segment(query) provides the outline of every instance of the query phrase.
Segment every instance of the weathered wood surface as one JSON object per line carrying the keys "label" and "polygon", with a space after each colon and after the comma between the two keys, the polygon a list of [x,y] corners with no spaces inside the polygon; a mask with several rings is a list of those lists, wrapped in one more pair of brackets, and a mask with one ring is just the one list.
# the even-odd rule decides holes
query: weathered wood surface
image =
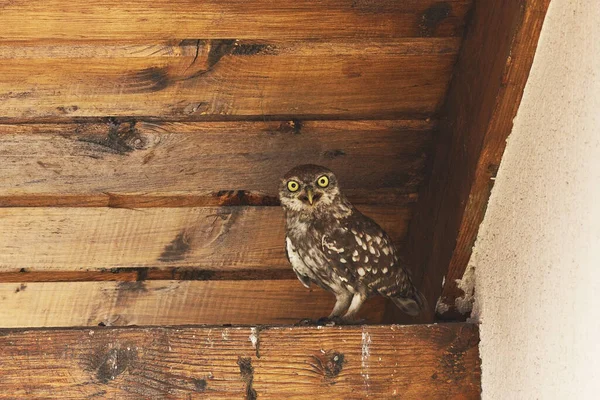
{"label": "weathered wood surface", "polygon": [[126,399],[157,398],[334,399],[480,399],[480,363],[478,353],[478,332],[476,326],[467,324],[441,324],[437,325],[300,328],[270,328],[261,330],[254,328],[107,328],[64,330],[1,331],[0,340],[2,398],[46,398],[77,399],[97,397]]}
{"label": "weathered wood surface", "polygon": [[179,280],[183,281],[208,280],[212,281],[261,280],[293,280],[297,277],[289,265],[281,268],[257,269],[222,269],[216,270],[212,269],[171,267],[152,268],[146,267],[112,268],[105,268],[94,270],[69,270],[65,271],[45,270],[30,270],[23,268],[17,271],[5,272],[0,272],[0,283],[54,282],[75,282],[98,281],[133,282],[151,280]]}
{"label": "weathered wood surface", "polygon": [[130,207],[233,205],[277,205],[277,190],[282,175],[294,166],[304,163],[316,163],[331,168],[337,175],[345,192],[357,203],[395,204],[413,201],[424,174],[423,167],[431,146],[434,121],[417,120],[413,121],[332,121],[212,122],[192,123],[113,120],[101,122],[50,124],[0,125],[0,206],[52,206],[56,205]]}
{"label": "weathered wood surface", "polygon": [[[211,207],[130,209],[82,207],[74,208],[39,207],[35,208],[0,208],[3,233],[0,237],[0,271],[14,271],[23,268],[30,270],[74,270],[139,267],[195,267],[205,269],[256,269],[287,268],[289,264],[284,253],[284,224],[283,213],[280,207]],[[364,206],[359,209],[382,225],[396,243],[401,243],[405,237],[411,209],[401,206]]]}
{"label": "weathered wood surface", "polygon": [[[294,324],[305,318],[316,319],[329,315],[335,302],[334,296],[320,288],[306,289],[297,279],[276,281],[259,280],[245,281],[148,281],[126,282],[63,282],[41,283],[0,283],[0,328],[41,327],[115,326],[143,325],[242,324]],[[380,323],[383,315],[384,298],[371,298],[361,311],[361,317],[366,318],[369,323]]]}
{"label": "weathered wood surface", "polygon": [[172,43],[149,43],[124,45],[64,46],[39,46],[35,44],[11,44],[0,48],[5,53],[0,61],[0,101],[3,118],[51,118],[65,120],[75,117],[128,116],[191,119],[268,117],[393,118],[403,115],[431,115],[437,110],[446,91],[460,43],[458,38],[419,38],[386,41],[380,43],[365,39],[346,42],[329,42],[307,41],[290,42],[222,39],[206,40],[183,40]]}
{"label": "weathered wood surface", "polygon": [[242,0],[189,2],[184,0],[156,0],[128,1],[116,0],[92,1],[74,0],[66,3],[59,0],[49,0],[42,3],[23,0],[11,0],[0,3],[3,24],[0,28],[0,40],[19,40],[62,39],[89,40],[108,39],[112,40],[194,38],[200,33],[208,38],[253,38],[272,39],[289,38],[342,37],[346,38],[428,36],[460,36],[471,0],[414,0],[398,2],[393,0],[365,1],[326,0],[317,2],[309,1],[281,0],[274,2],[270,0]]}
{"label": "weathered wood surface", "polygon": [[[431,179],[422,191],[410,232],[410,248],[414,249],[416,262],[422,266],[419,280],[424,287],[429,301],[435,301],[442,292],[442,281],[445,276],[445,284],[439,310],[443,314],[456,316],[455,300],[465,294],[456,286],[456,280],[463,277],[482,220],[493,183],[505,146],[505,142],[512,128],[512,122],[518,108],[533,59],[549,0],[513,0],[501,2],[490,0],[475,1],[473,22],[468,28],[442,115],[437,149],[434,153]],[[470,310],[468,301],[462,313],[468,314]]]}

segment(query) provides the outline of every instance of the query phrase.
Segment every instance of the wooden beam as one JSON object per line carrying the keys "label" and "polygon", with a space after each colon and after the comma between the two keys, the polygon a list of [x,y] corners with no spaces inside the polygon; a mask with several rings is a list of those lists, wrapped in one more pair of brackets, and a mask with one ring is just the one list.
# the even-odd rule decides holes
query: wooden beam
{"label": "wooden beam", "polygon": [[75,282],[98,281],[133,282],[151,280],[174,280],[185,281],[208,280],[213,281],[230,280],[295,280],[296,276],[291,267],[287,266],[286,268],[213,270],[209,269],[195,268],[166,267],[162,268],[137,267],[104,269],[77,271],[73,270],[62,271],[28,270],[24,268],[17,271],[7,272],[0,272],[0,283],[56,282]]}
{"label": "wooden beam", "polygon": [[315,163],[329,167],[336,173],[344,190],[353,202],[365,204],[405,204],[415,201],[418,185],[423,181],[425,157],[430,151],[435,121],[414,120],[336,121],[243,121],[191,123],[108,119],[102,122],[83,120],[76,123],[54,124],[41,123],[0,125],[0,206],[71,206],[148,207],[250,205],[277,205],[278,185],[283,174],[294,166],[305,163]]}
{"label": "wooden beam", "polygon": [[[306,289],[297,279],[274,281],[263,280],[243,281],[158,281],[110,282],[0,283],[0,297],[2,304],[0,311],[0,328],[43,327],[59,327],[151,325],[180,325],[203,324],[215,325],[232,324],[294,324],[304,319],[317,319],[329,315],[335,302],[334,296],[320,288]],[[367,319],[369,323],[380,323],[384,312],[384,298],[372,298],[361,311],[361,317]]]}
{"label": "wooden beam", "polygon": [[269,0],[230,0],[226,2],[213,0],[192,3],[184,0],[113,0],[95,1],[73,0],[68,3],[58,0],[49,0],[42,3],[18,0],[2,4],[2,29],[0,33],[0,40],[41,40],[46,39],[107,40],[156,40],[176,38],[195,38],[200,31],[207,38],[297,39],[301,38],[332,37],[356,38],[373,37],[444,36],[460,36],[471,0],[430,0],[397,2],[393,0],[359,1],[330,0],[315,2],[284,0],[273,2]]}
{"label": "wooden beam", "polygon": [[[196,191],[186,192],[173,191],[163,192],[132,192],[128,193],[110,192],[79,194],[64,194],[52,193],[30,194],[0,195],[0,208],[7,207],[99,207],[122,208],[146,208],[161,207],[165,208],[178,207],[208,207],[231,206],[280,206],[278,196],[257,191],[239,190],[220,190],[216,192],[200,192]],[[416,175],[402,187],[374,189],[342,189],[353,205],[375,205],[386,206],[401,205],[411,208],[418,199],[418,193],[411,191],[415,182],[424,178]],[[26,185],[43,182],[30,182]]]}
{"label": "wooden beam", "polygon": [[75,399],[98,397],[126,399],[152,398],[273,399],[367,399],[480,399],[480,367],[477,326],[467,324],[440,324],[426,326],[373,326],[302,328],[108,328],[61,330],[2,331],[0,335],[0,353],[2,360],[0,375],[4,393],[10,393],[11,398],[46,398]]}
{"label": "wooden beam", "polygon": [[[0,237],[0,271],[39,270],[65,271],[139,267],[185,267],[209,270],[261,270],[290,268],[284,253],[284,219],[281,207],[215,207],[147,208],[138,209],[81,207],[77,208],[38,207],[34,208],[0,208],[3,233]],[[396,243],[401,244],[405,237],[412,209],[400,206],[360,206],[361,211],[380,223]]]}
{"label": "wooden beam", "polygon": [[[530,69],[549,0],[512,0],[506,1],[480,0],[475,2],[471,23],[468,27],[440,123],[439,141],[434,154],[431,178],[421,193],[415,217],[411,223],[409,238],[414,254],[417,275],[432,306],[442,293],[439,309],[441,314],[456,316],[455,300],[465,294],[457,287],[456,280],[463,277],[479,227],[484,215],[488,199],[504,149],[506,139],[511,132],[513,119],[516,114]],[[468,308],[462,310],[464,314],[470,313]]]}
{"label": "wooden beam", "polygon": [[331,42],[309,41],[284,42],[278,41],[193,38],[172,43],[95,44],[91,46],[65,45],[57,47],[15,43],[0,48],[5,54],[0,55],[0,98],[3,118],[53,118],[59,120],[81,117],[127,116],[188,119],[273,118],[396,118],[403,115],[430,116],[437,111],[446,91],[460,43],[460,38],[417,38],[388,40],[379,42],[363,39]]}

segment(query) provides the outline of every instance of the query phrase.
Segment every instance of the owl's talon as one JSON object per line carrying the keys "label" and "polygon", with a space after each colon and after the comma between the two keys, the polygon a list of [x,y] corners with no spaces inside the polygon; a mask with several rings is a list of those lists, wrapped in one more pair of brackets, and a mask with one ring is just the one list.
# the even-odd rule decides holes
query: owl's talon
{"label": "owl's talon", "polygon": [[334,319],[333,318],[325,317],[321,317],[316,321],[316,325],[321,326],[334,326],[336,323]]}
{"label": "owl's talon", "polygon": [[310,319],[303,319],[294,325],[297,326],[302,326],[300,327],[309,326],[331,326],[340,325],[343,323],[341,318],[337,317],[332,318],[326,317],[322,317],[316,320]]}
{"label": "owl's talon", "polygon": [[311,326],[316,324],[316,321],[315,321],[311,319],[307,318],[300,320],[297,324],[296,322],[295,326]]}

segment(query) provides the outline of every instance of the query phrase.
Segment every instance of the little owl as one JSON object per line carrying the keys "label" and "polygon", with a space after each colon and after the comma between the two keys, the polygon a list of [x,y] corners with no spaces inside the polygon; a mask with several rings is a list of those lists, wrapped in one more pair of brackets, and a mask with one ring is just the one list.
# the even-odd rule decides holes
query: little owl
{"label": "little owl", "polygon": [[351,321],[367,298],[374,295],[380,295],[389,298],[405,313],[414,316],[426,307],[424,297],[414,286],[408,273],[399,262],[395,248],[389,237],[378,224],[358,211],[341,192],[335,175],[329,170],[321,166],[311,165],[302,165],[292,169],[283,177],[279,192],[280,200],[285,212],[286,224],[286,254],[300,282],[308,288],[311,282],[335,294],[336,302],[329,318]]}

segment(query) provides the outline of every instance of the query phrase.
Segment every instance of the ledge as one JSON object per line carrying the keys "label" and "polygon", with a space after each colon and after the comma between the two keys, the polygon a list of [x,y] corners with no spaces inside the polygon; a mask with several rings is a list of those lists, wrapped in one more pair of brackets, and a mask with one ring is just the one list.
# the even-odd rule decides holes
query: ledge
{"label": "ledge", "polygon": [[0,330],[0,356],[2,363],[0,378],[4,393],[11,393],[12,398],[58,398],[62,399],[100,397],[125,399],[138,398],[193,398],[352,399],[374,398],[431,399],[478,399],[480,395],[480,364],[478,352],[478,328],[471,324],[456,324],[318,327],[196,327],[60,329]]}

